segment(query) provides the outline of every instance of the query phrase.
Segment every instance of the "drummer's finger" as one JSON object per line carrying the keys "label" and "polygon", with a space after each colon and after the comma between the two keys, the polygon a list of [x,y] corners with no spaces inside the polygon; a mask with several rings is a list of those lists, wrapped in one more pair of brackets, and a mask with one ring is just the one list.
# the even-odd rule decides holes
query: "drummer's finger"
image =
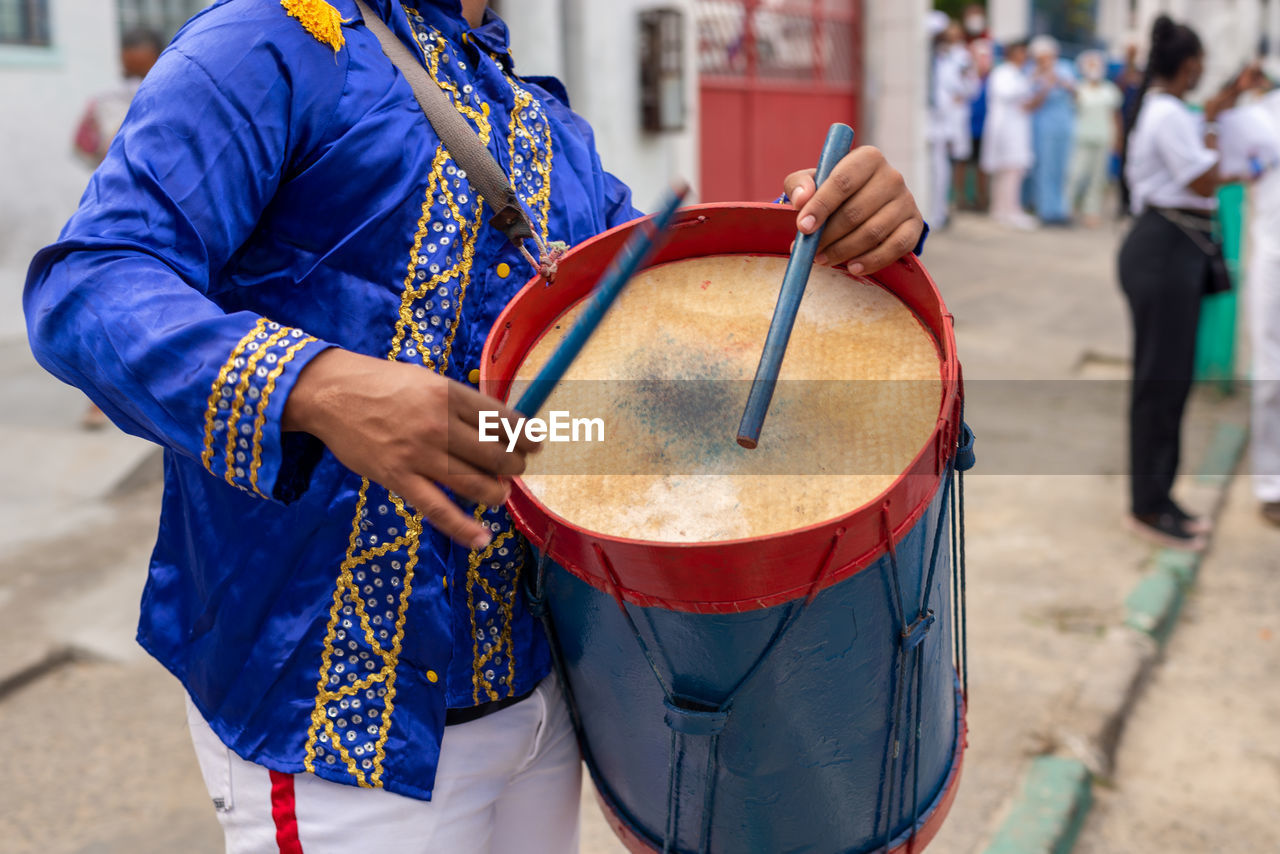
{"label": "drummer's finger", "polygon": [[826,223],[832,214],[847,200],[859,191],[885,162],[883,154],[872,146],[865,146],[853,150],[834,167],[828,177],[804,204],[797,216],[797,227],[800,232],[810,234]]}
{"label": "drummer's finger", "polygon": [[484,548],[492,539],[492,533],[470,515],[464,512],[437,486],[426,478],[414,475],[407,478],[393,487],[404,499],[436,529],[460,544],[471,549]]}
{"label": "drummer's finger", "polygon": [[520,451],[521,443],[529,444],[523,429],[515,430],[515,422],[506,422],[516,434],[517,440],[515,450],[508,451],[512,438],[501,422],[487,424],[484,432],[486,437],[482,440],[480,428],[458,419],[451,419],[448,428],[448,452],[450,457],[449,466],[453,466],[456,461],[462,461],[480,471],[499,476],[513,476],[522,474],[525,469],[525,451]]}
{"label": "drummer's finger", "polygon": [[901,224],[887,239],[871,251],[850,259],[847,265],[848,270],[855,274],[873,274],[904,257],[915,249],[923,232],[923,222],[918,215]]}
{"label": "drummer's finger", "polygon": [[846,243],[843,255],[832,251],[834,247],[864,227],[877,223],[885,230],[878,238],[886,237],[899,222],[890,222],[885,214],[904,213],[909,206],[903,203],[902,188],[890,180],[873,180],[868,183],[833,214],[822,234],[819,244],[819,255],[817,262],[821,264],[839,263],[874,246],[879,240],[874,238],[864,245]]}
{"label": "drummer's finger", "polygon": [[497,412],[499,417],[510,417],[513,413],[500,401],[466,385],[455,383],[450,385],[449,398],[449,408],[466,423],[478,425],[481,412]]}
{"label": "drummer's finger", "polygon": [[523,454],[536,453],[541,445],[528,439],[523,427],[527,419],[497,400],[459,383],[450,393],[450,407],[457,419],[471,428],[474,436],[479,437],[482,416],[491,435],[495,433],[503,438],[505,448],[507,433],[505,425],[518,434],[516,450]]}
{"label": "drummer's finger", "polygon": [[509,483],[480,470],[457,458],[450,458],[446,466],[447,471],[436,478],[438,483],[451,489],[459,496],[489,506],[501,505],[510,495],[511,487]]}
{"label": "drummer's finger", "polygon": [[[820,252],[816,262],[820,264],[838,265],[873,251],[893,235],[900,225],[909,220],[915,211],[913,203],[902,199],[892,199],[877,206],[858,226],[840,235]],[[842,225],[845,221],[843,211],[836,215]],[[833,223],[829,231],[839,231]]]}
{"label": "drummer's finger", "polygon": [[783,184],[785,193],[794,209],[799,210],[814,191],[816,170],[811,168],[792,173],[785,178]]}

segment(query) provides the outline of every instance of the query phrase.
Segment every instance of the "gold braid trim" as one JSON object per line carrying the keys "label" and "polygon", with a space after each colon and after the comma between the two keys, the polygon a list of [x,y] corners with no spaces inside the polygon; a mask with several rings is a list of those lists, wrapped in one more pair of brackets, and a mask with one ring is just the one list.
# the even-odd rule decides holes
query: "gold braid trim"
{"label": "gold braid trim", "polygon": [[[327,741],[325,763],[344,768],[358,786],[382,788],[387,742],[395,708],[399,662],[423,529],[423,519],[397,495],[388,492],[387,500],[404,526],[403,533],[376,545],[362,542],[362,530],[373,484],[364,478],[359,491],[348,546],[331,599],[316,691],[305,748],[304,767],[313,774],[319,766],[320,739]],[[394,361],[413,345],[420,349],[421,362],[428,368],[443,373],[447,368],[471,276],[476,241],[483,222],[483,201],[475,192],[467,204],[460,204],[444,172],[451,159],[441,145],[435,152],[403,282],[402,297],[387,358]],[[394,611],[385,611],[379,631],[389,636],[379,641],[355,576],[357,568],[383,556],[405,554],[403,570],[393,561],[401,589]],[[380,720],[372,740],[357,748],[354,757],[342,742],[342,728],[328,717],[332,705],[375,688],[382,692]],[[453,316],[440,357],[434,359],[415,318],[414,305],[442,285],[457,281],[458,289]],[[418,281],[419,261],[440,195],[447,211],[441,214],[457,225],[457,262]],[[441,74],[440,58],[448,43],[438,34],[422,50],[427,70],[452,98],[456,110],[474,125],[481,139],[487,142],[492,132],[487,103],[474,108],[464,103],[459,87]],[[346,673],[348,684],[340,684],[336,677],[338,630],[345,621],[352,624],[342,630],[362,638],[377,667],[358,679]],[[510,603],[504,603],[480,575],[478,566],[515,534],[509,530],[499,535],[488,549],[472,554],[469,581],[478,581],[502,611],[506,625],[499,646],[510,656]],[[513,674],[510,668],[502,680],[510,690]],[[365,719],[371,722],[378,704],[375,700]],[[351,615],[343,618],[349,597]],[[496,699],[496,693],[486,684],[486,693]]]}
{"label": "gold braid trim", "polygon": [[[477,703],[499,700],[499,696],[483,673],[484,665],[496,654],[502,654],[504,645],[510,645],[510,628],[509,609],[500,605],[504,619],[504,634],[494,650],[482,652],[479,641],[476,637],[477,627],[475,600],[475,588],[477,584],[496,604],[502,601],[493,588],[481,575],[480,568],[483,562],[492,558],[495,552],[514,536],[514,531],[509,527],[497,535],[485,549],[470,551],[466,585],[468,608],[470,615],[473,644],[473,701]],[[477,505],[473,515],[477,521],[482,520],[488,509],[485,505]]]}
{"label": "gold braid trim", "polygon": [[201,459],[203,465],[211,474],[214,454],[213,439],[216,431],[214,425],[218,415],[218,404],[222,396],[222,389],[226,384],[227,378],[234,368],[234,362],[259,333],[264,331],[268,322],[266,318],[259,318],[255,324],[236,345],[215,379],[208,399],[205,419],[204,448]]}
{"label": "gold braid trim", "polygon": [[386,694],[375,749],[374,769],[371,778],[372,785],[381,789],[385,747],[393,715],[398,657],[400,653],[413,579],[418,557],[417,547],[422,531],[422,515],[411,513],[399,496],[391,493],[390,497],[398,514],[406,521],[408,538],[414,543],[408,553],[391,650],[384,658],[387,663],[385,680]]}
{"label": "gold braid trim", "polygon": [[282,327],[270,335],[247,360],[245,367],[241,370],[239,380],[235,388],[234,395],[226,421],[227,433],[225,448],[225,459],[226,471],[223,477],[228,484],[235,485],[236,471],[235,451],[237,443],[237,428],[245,402],[245,397],[259,363],[288,332],[287,328]]}
{"label": "gold braid trim", "polygon": [[269,399],[275,389],[277,381],[284,371],[286,366],[303,348],[317,340],[314,336],[307,336],[290,346],[285,354],[279,358],[276,364],[269,374],[259,397],[252,441],[252,451],[251,466],[249,474],[250,486],[253,491],[264,498],[269,497],[262,493],[258,486],[258,475],[262,461],[262,437],[266,422]]}
{"label": "gold braid trim", "polygon": [[317,41],[332,48],[335,54],[346,44],[341,26],[344,21],[337,9],[324,0],[281,0],[281,5],[288,15],[298,20],[302,25]]}

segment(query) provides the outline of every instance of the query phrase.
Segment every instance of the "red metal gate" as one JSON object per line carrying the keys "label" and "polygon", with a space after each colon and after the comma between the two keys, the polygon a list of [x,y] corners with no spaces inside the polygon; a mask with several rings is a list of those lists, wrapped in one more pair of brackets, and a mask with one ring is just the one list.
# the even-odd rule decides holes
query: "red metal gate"
{"label": "red metal gate", "polygon": [[827,127],[836,120],[856,125],[862,92],[862,0],[697,0],[701,113],[701,200],[712,201],[775,199],[781,192],[780,179],[791,171],[815,164]]}

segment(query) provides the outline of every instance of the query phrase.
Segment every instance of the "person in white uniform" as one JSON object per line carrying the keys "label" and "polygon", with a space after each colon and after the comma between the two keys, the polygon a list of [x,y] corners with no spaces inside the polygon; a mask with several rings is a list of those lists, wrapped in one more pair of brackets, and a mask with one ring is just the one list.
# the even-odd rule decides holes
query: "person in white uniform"
{"label": "person in white uniform", "polygon": [[1205,102],[1202,116],[1194,113],[1182,99],[1199,85],[1204,67],[1204,50],[1195,31],[1160,15],[1154,24],[1146,75],[1126,134],[1122,188],[1136,220],[1119,253],[1119,278],[1132,314],[1134,351],[1130,409],[1131,526],[1135,532],[1168,546],[1194,550],[1204,547],[1207,523],[1188,514],[1173,499],[1172,490],[1179,464],[1182,415],[1191,388],[1200,306],[1203,295],[1229,288],[1225,264],[1214,234],[1213,216],[1220,184],[1217,119],[1239,97],[1239,79]]}
{"label": "person in white uniform", "polygon": [[1046,93],[1035,94],[1030,80],[1023,69],[1027,59],[1027,42],[1017,41],[1005,47],[1005,58],[992,72],[988,81],[988,110],[983,138],[981,169],[992,177],[991,217],[1000,224],[1020,230],[1031,230],[1037,227],[1036,220],[1022,209],[1020,197],[1023,180],[1034,162],[1031,113],[1039,107]]}
{"label": "person in white uniform", "polygon": [[1119,88],[1105,77],[1106,65],[1103,53],[1095,50],[1082,53],[1076,61],[1084,81],[1076,89],[1077,109],[1073,156],[1068,185],[1068,200],[1086,227],[1096,227],[1101,224],[1101,214],[1109,176],[1111,158],[1122,130],[1119,111],[1123,98]]}
{"label": "person in white uniform", "polygon": [[945,26],[936,37],[932,88],[931,143],[934,179],[931,227],[938,230],[949,224],[951,213],[951,193],[955,167],[970,158],[972,145],[970,124],[972,100],[977,93],[980,82],[960,24],[939,13],[943,18],[934,20]]}
{"label": "person in white uniform", "polygon": [[1253,485],[1263,519],[1280,527],[1280,90],[1272,90],[1249,107],[1234,111],[1230,127],[1240,126],[1241,135],[1248,135],[1248,142],[1242,149],[1241,169],[1257,179],[1251,190],[1250,244],[1245,295],[1252,352],[1252,447]]}

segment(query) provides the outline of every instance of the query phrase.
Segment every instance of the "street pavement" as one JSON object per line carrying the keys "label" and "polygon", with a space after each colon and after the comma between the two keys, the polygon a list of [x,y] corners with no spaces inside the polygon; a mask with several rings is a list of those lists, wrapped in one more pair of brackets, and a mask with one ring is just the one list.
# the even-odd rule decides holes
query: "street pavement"
{"label": "street pavement", "polygon": [[1246,477],[1235,481],[1219,528],[1214,552],[1205,562],[1160,664],[1130,717],[1118,754],[1114,779],[1095,789],[1096,801],[1076,850],[1078,854],[1112,854],[1116,852],[1211,852],[1222,854],[1280,851],[1277,823],[1280,818],[1280,529],[1258,536],[1257,508]]}
{"label": "street pavement", "polygon": [[[1128,318],[1112,274],[1117,234],[1105,229],[1010,234],[979,218],[962,217],[951,230],[932,236],[924,259],[954,312],[980,466],[968,479],[970,734],[959,798],[931,853],[972,854],[980,849],[1020,781],[1029,757],[1052,749],[1050,718],[1076,684],[1105,627],[1121,620],[1123,599],[1151,558],[1152,549],[1125,533],[1124,420]],[[220,835],[188,744],[181,691],[176,683],[131,640],[159,499],[151,446],[115,431],[85,434],[76,426],[83,398],[40,372],[19,340],[0,341],[0,383],[11,406],[0,414],[0,614],[0,685],[16,673],[26,678],[0,695],[0,728],[9,746],[0,786],[0,851],[60,854],[220,851]],[[1202,842],[1242,822],[1266,830],[1280,773],[1280,704],[1277,700],[1280,531],[1266,528],[1239,480],[1187,616],[1136,711],[1112,780],[1080,846],[1087,853],[1231,850]],[[1197,392],[1188,423],[1185,459],[1194,466],[1219,420],[1244,421],[1243,401]],[[622,852],[585,791],[584,854]],[[1208,798],[1201,823],[1193,823],[1195,801]],[[1152,836],[1171,822],[1187,830]],[[1192,710],[1192,697],[1213,698]]]}

